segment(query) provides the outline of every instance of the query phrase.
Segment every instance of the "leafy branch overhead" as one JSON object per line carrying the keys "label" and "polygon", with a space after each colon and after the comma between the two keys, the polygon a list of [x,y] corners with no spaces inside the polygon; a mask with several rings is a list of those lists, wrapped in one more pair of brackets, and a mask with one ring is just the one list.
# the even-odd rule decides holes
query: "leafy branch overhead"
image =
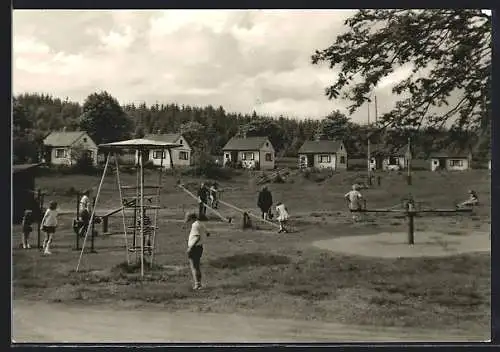
{"label": "leafy branch overhead", "polygon": [[397,83],[391,91],[400,97],[393,110],[380,116],[380,124],[398,127],[418,127],[422,125],[441,126],[452,121],[455,127],[462,129],[490,125],[483,120],[490,119],[491,101],[491,71],[492,37],[491,18],[479,10],[447,9],[445,10],[361,10],[345,22],[349,29],[346,33],[340,35],[330,47],[316,52],[312,57],[313,65],[325,62],[333,69],[341,69],[338,78],[325,91],[329,99],[343,98],[350,102],[349,110],[351,114],[369,100],[370,94],[381,80],[394,72],[396,68],[408,65],[412,68],[410,76]]}

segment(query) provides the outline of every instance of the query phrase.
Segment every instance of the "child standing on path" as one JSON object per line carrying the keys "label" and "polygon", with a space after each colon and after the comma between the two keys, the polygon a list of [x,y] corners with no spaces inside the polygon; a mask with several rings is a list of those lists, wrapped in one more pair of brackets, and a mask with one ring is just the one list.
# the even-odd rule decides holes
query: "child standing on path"
{"label": "child standing on path", "polygon": [[22,245],[23,249],[27,249],[31,248],[29,241],[29,236],[30,234],[33,230],[32,226],[33,222],[33,214],[31,210],[27,209],[24,213],[22,221],[22,229],[23,233],[22,238]]}
{"label": "child standing on path", "polygon": [[51,254],[50,250],[50,246],[52,242],[53,236],[55,233],[56,228],[58,224],[58,220],[57,218],[58,214],[57,207],[57,202],[51,200],[49,207],[46,212],[41,222],[42,227],[42,231],[45,232],[45,238],[43,242],[43,246],[44,254],[49,255]]}
{"label": "child standing on path", "polygon": [[288,210],[285,205],[281,202],[278,202],[276,208],[277,215],[277,219],[279,222],[280,228],[278,232],[278,233],[282,233],[283,232],[288,233],[288,231],[286,228],[286,224],[288,220],[289,216]]}
{"label": "child standing on path", "polygon": [[194,213],[188,213],[186,217],[186,221],[188,224],[191,223],[191,228],[188,239],[188,244],[187,253],[190,265],[194,283],[193,290],[198,290],[202,288],[201,281],[202,276],[201,271],[200,264],[203,251],[202,236],[205,235],[209,237],[210,235],[203,223],[199,221],[197,214],[193,212]]}

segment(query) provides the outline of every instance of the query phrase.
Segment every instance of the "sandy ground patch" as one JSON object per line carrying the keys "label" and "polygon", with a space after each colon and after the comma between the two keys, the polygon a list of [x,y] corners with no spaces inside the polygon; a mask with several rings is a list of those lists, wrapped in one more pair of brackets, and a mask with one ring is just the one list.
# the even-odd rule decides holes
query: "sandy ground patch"
{"label": "sandy ground patch", "polygon": [[423,231],[416,231],[414,238],[415,245],[408,245],[407,240],[407,233],[403,232],[387,232],[371,235],[361,236],[343,237],[317,241],[313,242],[313,245],[320,248],[342,253],[370,257],[395,258],[402,257],[447,256],[473,252],[490,252],[491,248],[491,240],[489,232],[473,232],[461,234],[446,234],[441,232]]}
{"label": "sandy ground patch", "polygon": [[395,342],[428,341],[456,342],[465,341],[484,341],[489,339],[489,332],[479,333],[470,333],[452,330],[426,330],[410,328],[397,328],[343,325],[341,324],[281,319],[269,319],[230,314],[180,312],[172,313],[162,312],[161,309],[149,310],[142,309],[138,310],[113,309],[109,307],[77,307],[28,301],[14,301],[13,308],[12,339],[16,342],[62,342],[83,343],[114,342],[118,343],[131,342],[139,343],[144,342],[276,342],[361,342],[390,341]]}

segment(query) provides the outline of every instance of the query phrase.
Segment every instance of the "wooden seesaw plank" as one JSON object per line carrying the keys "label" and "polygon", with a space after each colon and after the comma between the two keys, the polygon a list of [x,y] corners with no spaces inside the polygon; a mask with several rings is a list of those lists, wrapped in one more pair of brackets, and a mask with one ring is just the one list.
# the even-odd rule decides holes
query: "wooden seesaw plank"
{"label": "wooden seesaw plank", "polygon": [[[206,207],[219,217],[222,220],[228,223],[232,224],[232,218],[227,218],[222,215],[217,211],[211,207],[207,204],[203,202],[201,203],[205,205],[205,207]],[[179,185],[177,186],[189,195],[199,203],[199,198],[193,194],[193,193],[188,190],[182,185]]]}
{"label": "wooden seesaw plank", "polygon": [[218,202],[225,205],[239,212],[248,214],[250,216],[256,219],[271,225],[275,227],[279,228],[281,227],[277,224],[261,218],[261,217],[255,215],[248,211],[246,211],[235,206],[231,204],[221,200],[217,200],[220,201]]}

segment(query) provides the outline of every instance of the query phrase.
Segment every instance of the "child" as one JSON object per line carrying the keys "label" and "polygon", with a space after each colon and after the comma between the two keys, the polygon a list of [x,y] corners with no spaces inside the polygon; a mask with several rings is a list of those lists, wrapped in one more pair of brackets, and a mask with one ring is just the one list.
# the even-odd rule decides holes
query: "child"
{"label": "child", "polygon": [[187,253],[192,273],[194,284],[193,289],[198,290],[202,288],[201,281],[201,277],[202,277],[200,265],[201,257],[203,253],[202,236],[205,235],[209,237],[210,235],[203,223],[199,221],[199,218],[195,212],[187,213],[186,219],[186,223],[191,223],[191,228],[188,239],[188,244]]}
{"label": "child", "polygon": [[58,220],[57,218],[58,214],[57,209],[57,202],[51,201],[47,210],[41,222],[42,227],[42,231],[45,232],[45,238],[43,244],[44,254],[49,255],[51,254],[50,249],[50,245],[52,242],[53,236],[55,233],[56,228],[58,224]]}
{"label": "child", "polygon": [[84,191],[79,203],[80,217],[83,224],[80,231],[80,237],[84,238],[86,234],[89,226],[90,217],[91,217],[90,201],[89,196],[91,191],[87,190],[85,191]]}
{"label": "child", "polygon": [[278,232],[278,233],[282,233],[283,232],[288,233],[288,231],[285,227],[289,217],[288,209],[286,207],[282,202],[278,202],[276,207],[277,219],[279,222],[280,228]]}
{"label": "child", "polygon": [[23,233],[22,238],[22,245],[23,249],[27,249],[31,248],[29,241],[29,236],[33,229],[32,227],[33,221],[33,214],[31,210],[27,209],[24,213],[22,221],[22,229]]}
{"label": "child", "polygon": [[470,190],[468,191],[469,197],[469,199],[459,204],[458,203],[458,207],[470,207],[475,206],[479,204],[479,202],[477,194],[474,190]]}
{"label": "child", "polygon": [[[351,212],[353,212],[361,210],[361,204],[362,196],[360,192],[358,190],[358,185],[355,184],[352,186],[352,190],[347,193],[344,197],[348,203],[349,208]],[[358,214],[353,214],[353,220],[356,221],[360,218],[356,215]]]}
{"label": "child", "polygon": [[216,182],[214,182],[212,186],[210,188],[210,205],[213,209],[217,209],[218,207],[218,196],[217,191],[218,193],[218,187]]}
{"label": "child", "polygon": [[[146,215],[146,209],[144,209],[143,212],[143,218],[144,228],[143,227],[144,234],[143,232],[144,236],[143,235],[144,240],[143,244],[145,248],[145,252],[149,253],[150,254],[152,253],[151,242],[153,230],[152,227],[152,222],[149,216]],[[139,217],[137,227],[140,232],[141,224],[141,220]]]}

